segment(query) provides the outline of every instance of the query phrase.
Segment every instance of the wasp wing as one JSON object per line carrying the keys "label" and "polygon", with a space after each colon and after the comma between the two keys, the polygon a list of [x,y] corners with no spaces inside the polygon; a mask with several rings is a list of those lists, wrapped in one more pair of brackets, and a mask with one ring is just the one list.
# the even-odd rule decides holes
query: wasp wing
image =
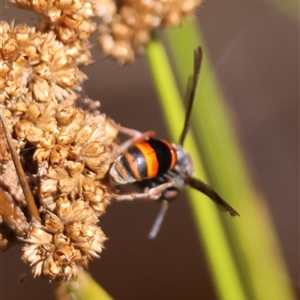
{"label": "wasp wing", "polygon": [[187,177],[185,181],[187,184],[201,192],[207,196],[218,205],[219,208],[224,211],[228,211],[229,212],[231,216],[239,216],[239,213],[233,208],[224,200],[208,185],[202,181],[193,177]]}

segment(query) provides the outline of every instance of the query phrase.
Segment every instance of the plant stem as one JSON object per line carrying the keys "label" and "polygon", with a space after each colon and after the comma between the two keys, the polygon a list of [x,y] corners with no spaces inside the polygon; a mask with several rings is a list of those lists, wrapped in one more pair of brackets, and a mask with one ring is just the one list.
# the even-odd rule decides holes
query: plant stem
{"label": "plant stem", "polygon": [[[193,204],[195,218],[199,236],[205,246],[206,253],[208,257],[219,295],[221,299],[231,300],[236,299],[240,300],[247,299],[235,265],[235,262],[226,239],[226,235],[216,209],[208,199],[197,191],[191,191],[192,195],[198,198]],[[157,92],[159,96],[161,106],[169,128],[171,135],[174,140],[179,138],[184,120],[184,110],[178,90],[164,49],[158,40],[152,40],[147,47],[147,57]],[[194,161],[198,176],[202,179],[206,178],[200,158],[196,155],[197,151],[193,137],[190,133],[186,139],[185,144],[193,156]],[[193,51],[189,55],[191,62],[193,58]],[[192,73],[192,67],[189,72]],[[182,122],[177,121],[182,119]]]}

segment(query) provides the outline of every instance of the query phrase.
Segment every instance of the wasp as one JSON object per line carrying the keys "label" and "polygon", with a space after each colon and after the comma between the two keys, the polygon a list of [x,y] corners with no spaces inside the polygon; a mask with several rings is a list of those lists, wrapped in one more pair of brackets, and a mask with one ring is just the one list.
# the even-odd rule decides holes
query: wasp
{"label": "wasp", "polygon": [[199,179],[193,177],[194,169],[193,159],[189,153],[182,147],[189,128],[190,118],[193,104],[195,97],[200,71],[202,59],[202,49],[200,47],[195,50],[194,57],[194,70],[193,74],[189,79],[186,95],[188,101],[188,105],[184,125],[178,145],[168,141],[154,138],[154,132],[147,132],[132,140],[132,145],[117,158],[110,169],[110,176],[117,185],[124,185],[136,183],[142,188],[142,192],[116,196],[118,200],[148,199],[162,201],[162,206],[157,218],[149,234],[149,238],[153,239],[157,234],[163,220],[168,207],[168,202],[176,198],[185,185],[189,185],[207,196],[218,205],[220,209],[229,212],[231,216],[236,216],[240,214],[224,200],[208,185]]}

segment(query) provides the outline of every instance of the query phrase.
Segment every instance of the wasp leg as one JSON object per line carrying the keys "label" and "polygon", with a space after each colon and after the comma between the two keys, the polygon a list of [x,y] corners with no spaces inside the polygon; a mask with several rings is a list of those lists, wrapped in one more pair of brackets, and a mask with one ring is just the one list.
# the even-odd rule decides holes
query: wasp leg
{"label": "wasp leg", "polygon": [[100,105],[100,101],[97,101],[90,99],[82,87],[79,87],[76,89],[80,96],[77,100],[77,104],[82,108],[92,113],[93,112],[99,112]]}
{"label": "wasp leg", "polygon": [[122,154],[123,153],[129,148],[133,145],[142,141],[146,140],[150,138],[154,138],[155,136],[155,132],[153,131],[148,131],[143,133],[136,130],[124,127],[121,126],[119,131],[124,134],[128,135],[128,136],[132,137],[124,142],[120,145],[118,150],[119,154]]}
{"label": "wasp leg", "polygon": [[161,227],[162,223],[164,219],[168,209],[168,205],[169,203],[168,201],[164,199],[161,204],[161,207],[153,225],[148,236],[149,239],[154,240],[157,235]]}
{"label": "wasp leg", "polygon": [[154,198],[149,196],[149,193],[145,192],[146,193],[136,193],[121,195],[114,194],[113,197],[114,200],[119,201],[124,201],[141,200],[158,200],[159,198],[159,196],[155,197]]}
{"label": "wasp leg", "polygon": [[161,199],[162,193],[169,188],[173,186],[171,181],[166,183],[164,183],[156,187],[149,189],[144,189],[146,190],[142,193],[134,193],[122,195],[118,195],[116,194],[112,197],[116,200],[119,201],[123,201],[142,200],[157,200]]}
{"label": "wasp leg", "polygon": [[139,131],[134,129],[121,126],[119,130],[122,133],[130,137],[134,138],[139,136],[143,134],[143,133]]}

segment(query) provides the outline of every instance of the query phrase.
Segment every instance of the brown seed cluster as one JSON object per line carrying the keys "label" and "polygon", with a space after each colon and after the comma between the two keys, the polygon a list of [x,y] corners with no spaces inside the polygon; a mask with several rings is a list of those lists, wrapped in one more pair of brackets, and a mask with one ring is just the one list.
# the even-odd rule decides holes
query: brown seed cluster
{"label": "brown seed cluster", "polygon": [[[102,115],[90,116],[80,109],[67,107],[56,114],[57,127],[56,128],[57,132],[53,133],[49,143],[43,146],[39,144],[41,140],[34,137],[31,141],[32,144],[36,144],[37,149],[32,157],[38,164],[38,173],[40,177],[40,185],[38,193],[43,205],[52,210],[55,206],[56,200],[63,195],[68,195],[69,200],[76,200],[79,196],[87,202],[88,202],[98,216],[104,212],[109,200],[110,196],[105,186],[101,184],[101,180],[106,174],[114,158],[114,152],[116,144],[114,142],[117,132],[117,128],[112,121],[108,120]],[[16,124],[16,135],[18,127]]]}
{"label": "brown seed cluster", "polygon": [[1,48],[0,57],[0,104],[2,104],[11,111],[13,115],[17,117],[26,113],[30,104],[34,101],[42,103],[47,103],[52,102],[56,105],[64,101],[74,101],[77,97],[73,89],[77,89],[86,77],[78,68],[72,56],[68,54],[64,45],[57,40],[54,32],[44,33],[35,30],[37,29],[23,25],[14,26],[4,22],[0,22],[0,43]]}
{"label": "brown seed cluster", "polygon": [[[111,187],[107,182],[107,173],[117,155],[119,126],[98,111],[99,103],[88,98],[83,99],[79,91],[86,76],[77,66],[92,63],[89,38],[98,29],[98,40],[103,53],[114,58],[120,63],[132,62],[136,54],[142,50],[145,43],[149,41],[151,32],[158,27],[179,25],[183,17],[192,14],[202,0],[127,0],[123,1],[105,0],[10,0],[17,5],[37,12],[41,17],[41,22],[37,28],[0,21],[0,111],[1,115],[0,140],[0,250],[11,245],[17,240],[23,242],[23,261],[32,265],[34,276],[45,276],[55,279],[69,280],[76,278],[79,268],[86,267],[91,259],[98,256],[102,252],[105,235],[98,225],[98,219],[105,211],[112,197]],[[77,99],[87,107],[88,111],[76,107]],[[12,161],[12,157],[23,164],[15,165]],[[24,169],[25,175],[21,173],[18,169]]]}
{"label": "brown seed cluster", "polygon": [[86,65],[91,62],[90,47],[88,40],[92,33],[98,30],[98,41],[101,49],[105,55],[113,57],[120,63],[132,62],[137,54],[141,52],[145,43],[149,42],[151,33],[155,29],[160,27],[175,26],[180,25],[184,17],[192,15],[203,0],[125,0],[121,1],[109,0],[62,0],[56,1],[10,0],[15,4],[32,10],[40,14],[43,18],[40,28],[53,31],[57,36],[59,40],[65,44],[69,54],[73,55],[77,59],[78,63]]}
{"label": "brown seed cluster", "polygon": [[45,32],[53,32],[57,37],[57,39],[65,45],[65,50],[67,54],[71,55],[77,64],[86,65],[90,64],[92,61],[90,50],[91,46],[88,40],[91,35],[96,29],[96,25],[91,19],[94,15],[96,7],[95,1],[77,0],[60,0],[56,1],[30,0],[11,0],[11,2],[24,8],[32,10],[39,14],[43,18],[38,30]]}
{"label": "brown seed cluster", "polygon": [[[105,0],[106,8],[102,10],[104,17],[104,22],[98,24],[98,28],[100,33],[98,40],[101,50],[107,55],[113,56],[119,63],[132,62],[137,54],[143,50],[143,45],[149,41],[151,33],[154,29],[161,27],[174,26],[180,25],[182,18],[193,14],[203,0],[167,0],[163,1],[159,0],[127,0],[119,2],[116,6],[115,1],[109,0]],[[112,13],[110,17],[108,13]]]}
{"label": "brown seed cluster", "polygon": [[43,275],[53,279],[58,278],[66,280],[77,278],[78,268],[83,266],[87,266],[89,261],[93,257],[98,257],[102,251],[104,242],[106,238],[103,232],[97,225],[98,219],[94,211],[85,201],[81,200],[70,201],[65,197],[57,200],[54,212],[46,211],[44,218],[44,225],[33,223],[30,227],[27,237],[23,240],[27,243],[23,248],[24,253],[23,258],[24,262],[28,263],[32,266],[34,275],[37,276]]}
{"label": "brown seed cluster", "polygon": [[[30,229],[21,240],[25,242],[23,260],[33,266],[33,272],[36,277],[41,275],[68,280],[76,277],[78,267],[87,266],[89,261],[101,253],[106,236],[98,226],[98,217],[102,215],[110,201],[111,195],[107,188],[101,181],[106,174],[111,163],[115,159],[114,150],[117,145],[114,141],[117,133],[117,126],[102,115],[90,115],[78,108],[70,106],[62,108],[60,104],[56,107],[51,103],[45,106],[34,102],[29,105],[28,112],[14,124],[13,134],[16,138],[16,144],[20,145],[21,155],[28,144],[35,149],[32,156],[26,159],[22,165],[28,175],[34,196],[38,201],[41,214],[41,222],[35,221],[31,224]],[[34,121],[30,116],[39,107],[46,107],[39,111],[39,117]],[[3,177],[3,181],[8,187],[12,186],[8,179]],[[3,161],[2,166],[6,171],[10,164],[10,160],[6,165]],[[38,125],[43,123],[43,117],[49,121],[42,126]],[[18,236],[23,237],[24,232]],[[20,202],[19,198],[14,201]],[[32,168],[33,163],[36,167]],[[52,121],[49,115],[53,117]]]}
{"label": "brown seed cluster", "polygon": [[[48,277],[67,280],[75,278],[79,267],[86,267],[93,257],[98,257],[102,250],[105,236],[97,224],[98,218],[105,210],[110,201],[111,194],[107,186],[103,184],[103,179],[116,155],[116,137],[120,127],[97,111],[87,112],[77,107],[75,101],[79,96],[77,89],[86,77],[77,67],[77,62],[68,54],[63,43],[57,40],[53,32],[43,33],[25,25],[16,26],[0,22],[0,87],[1,91],[0,110],[18,152],[40,214],[40,220],[31,220],[26,207],[26,203],[18,179],[3,126],[0,127],[0,161],[1,165],[0,182],[8,208],[4,219],[0,220],[7,227],[0,227],[1,247],[5,247],[10,243],[8,238],[11,233],[25,244],[23,248],[23,260],[31,264],[35,276],[43,275]],[[18,214],[10,212],[9,205],[18,208]],[[25,224],[20,230],[16,230],[16,224],[21,221]]]}

